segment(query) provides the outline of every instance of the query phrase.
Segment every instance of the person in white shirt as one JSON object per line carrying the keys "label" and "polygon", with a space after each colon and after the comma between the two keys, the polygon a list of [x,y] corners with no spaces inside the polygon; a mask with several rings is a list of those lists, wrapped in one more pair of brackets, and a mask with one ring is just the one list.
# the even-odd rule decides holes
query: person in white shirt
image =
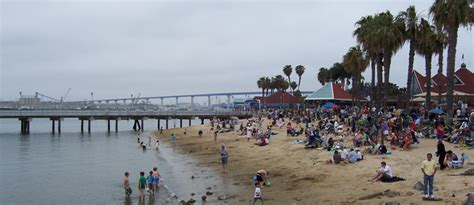
{"label": "person in white shirt", "polygon": [[261,191],[261,184],[258,182],[256,182],[255,185],[256,187],[254,197],[253,205],[255,205],[255,203],[259,200],[260,200],[262,205],[264,204]]}
{"label": "person in white shirt", "polygon": [[372,180],[374,182],[381,180],[382,181],[388,181],[392,179],[393,175],[392,170],[390,166],[386,165],[386,162],[382,161],[381,164],[381,166],[379,170],[376,170],[377,174]]}

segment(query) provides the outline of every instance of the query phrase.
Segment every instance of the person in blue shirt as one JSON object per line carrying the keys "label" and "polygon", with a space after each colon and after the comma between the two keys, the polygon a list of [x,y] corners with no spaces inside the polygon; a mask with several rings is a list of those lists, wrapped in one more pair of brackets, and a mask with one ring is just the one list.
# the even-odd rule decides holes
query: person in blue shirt
{"label": "person in blue shirt", "polygon": [[351,163],[356,163],[358,161],[359,155],[353,150],[355,149],[350,149],[350,151],[348,155],[348,161]]}
{"label": "person in blue shirt", "polygon": [[227,171],[228,156],[228,152],[225,145],[223,144],[221,145],[221,149],[220,153],[221,159],[223,170],[224,173],[228,172]]}
{"label": "person in blue shirt", "polygon": [[148,186],[148,190],[147,191],[151,194],[149,195],[154,195],[154,191],[155,185],[154,186],[155,178],[153,175],[153,171],[150,171],[148,176],[146,178],[146,182]]}

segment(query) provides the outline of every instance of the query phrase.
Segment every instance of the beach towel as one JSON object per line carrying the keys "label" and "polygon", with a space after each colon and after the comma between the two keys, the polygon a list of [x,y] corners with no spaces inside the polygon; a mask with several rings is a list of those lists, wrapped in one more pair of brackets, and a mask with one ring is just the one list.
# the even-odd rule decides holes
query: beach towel
{"label": "beach towel", "polygon": [[387,183],[389,183],[401,181],[405,181],[405,179],[397,176],[394,176],[389,179],[382,178],[382,180],[380,181]]}

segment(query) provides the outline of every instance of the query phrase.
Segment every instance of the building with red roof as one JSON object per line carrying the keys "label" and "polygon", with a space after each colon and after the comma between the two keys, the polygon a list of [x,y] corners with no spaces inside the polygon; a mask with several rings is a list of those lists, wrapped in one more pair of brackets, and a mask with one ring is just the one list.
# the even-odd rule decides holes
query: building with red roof
{"label": "building with red roof", "polygon": [[304,100],[300,97],[295,96],[290,94],[290,93],[282,91],[278,91],[272,94],[273,95],[263,97],[259,96],[255,97],[256,100],[260,101],[260,103],[267,107],[290,107],[291,105],[295,105],[302,104]]}
{"label": "building with red roof", "polygon": [[332,82],[325,85],[318,90],[306,97],[305,101],[352,101],[352,96],[346,91],[338,85],[336,83]]}

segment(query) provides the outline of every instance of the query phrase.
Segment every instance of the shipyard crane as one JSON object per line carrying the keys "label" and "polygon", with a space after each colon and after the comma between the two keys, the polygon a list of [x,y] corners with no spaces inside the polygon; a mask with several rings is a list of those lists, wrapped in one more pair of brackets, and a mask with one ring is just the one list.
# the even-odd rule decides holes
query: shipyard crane
{"label": "shipyard crane", "polygon": [[65,95],[61,97],[61,103],[63,103],[65,101],[69,94],[71,90],[71,88],[68,88],[68,89],[65,94]]}
{"label": "shipyard crane", "polygon": [[57,102],[61,102],[61,100],[56,99],[52,97],[50,97],[46,95],[42,94],[38,92],[35,92],[35,97],[38,98],[38,96],[49,99],[50,100]]}

